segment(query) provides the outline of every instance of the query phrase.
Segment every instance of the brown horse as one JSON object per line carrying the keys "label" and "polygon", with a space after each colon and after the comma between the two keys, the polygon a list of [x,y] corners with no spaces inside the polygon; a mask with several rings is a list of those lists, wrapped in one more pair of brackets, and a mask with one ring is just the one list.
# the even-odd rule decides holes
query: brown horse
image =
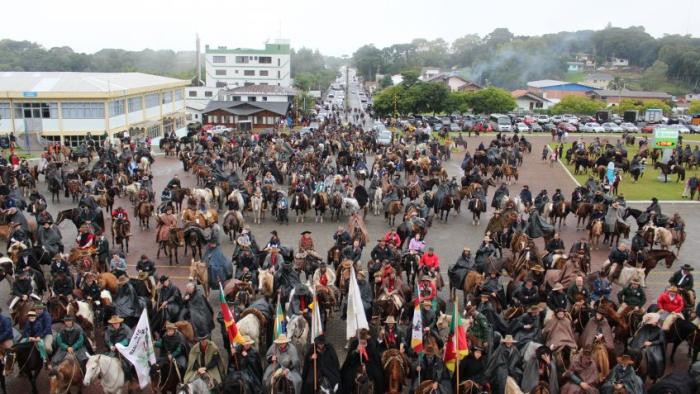
{"label": "brown horse", "polygon": [[238,211],[228,211],[224,216],[222,225],[224,233],[229,236],[230,241],[233,242],[234,239],[236,239],[236,234],[242,230],[244,224],[242,217]]}
{"label": "brown horse", "polygon": [[385,382],[387,382],[387,392],[393,394],[398,394],[402,393],[405,380],[411,373],[411,365],[409,360],[405,354],[396,349],[389,349],[381,355],[381,360],[384,372]]}
{"label": "brown horse", "polygon": [[141,202],[139,205],[137,215],[139,219],[141,229],[144,230],[150,227],[150,218],[153,214],[154,208],[153,204],[149,202]]}
{"label": "brown horse", "polygon": [[63,394],[70,393],[70,389],[73,387],[77,387],[79,392],[81,391],[83,376],[80,365],[76,358],[69,353],[64,360],[53,370],[55,374],[51,374],[49,378],[49,394]]}
{"label": "brown horse", "polygon": [[599,249],[600,238],[603,233],[603,221],[598,219],[594,221],[591,225],[591,229],[589,231],[589,241],[591,245],[595,250]]}
{"label": "brown horse", "polygon": [[104,272],[97,275],[97,281],[98,287],[102,290],[108,290],[111,294],[116,294],[117,288],[117,279],[115,275],[109,272]]}
{"label": "brown horse", "polygon": [[651,250],[646,253],[643,263],[643,266],[645,270],[645,277],[656,267],[659,261],[664,260],[665,262],[666,268],[671,268],[672,264],[676,259],[676,255],[672,251],[666,250]]}
{"label": "brown horse", "polygon": [[159,240],[159,246],[157,252],[157,260],[160,256],[161,249],[163,250],[165,255],[169,258],[169,265],[172,265],[172,259],[174,255],[176,264],[179,264],[178,257],[178,248],[184,246],[184,232],[182,228],[178,228],[172,227],[169,231],[167,240]]}
{"label": "brown horse", "polygon": [[606,346],[605,341],[596,339],[593,343],[591,354],[592,359],[596,365],[598,369],[599,373],[599,380],[604,381],[607,377],[610,371],[610,361],[608,350]]}
{"label": "brown horse", "polygon": [[553,204],[549,216],[552,225],[556,224],[558,219],[558,227],[561,228],[562,224],[566,225],[565,221],[570,211],[570,203],[565,201],[559,202],[561,203]]}
{"label": "brown horse", "polygon": [[201,252],[202,247],[200,242],[199,235],[194,231],[190,231],[188,235],[185,238],[184,250],[184,254],[187,255],[188,245],[192,252],[192,256],[194,259],[198,255],[202,258],[202,250]]}
{"label": "brown horse", "polygon": [[390,202],[385,213],[385,217],[387,218],[389,225],[393,227],[395,224],[395,217],[403,211],[403,202],[396,200]]}
{"label": "brown horse", "polygon": [[189,280],[200,284],[204,291],[206,299],[208,298],[210,292],[208,275],[207,264],[201,261],[195,261],[194,258],[191,261],[191,265],[189,271]]}
{"label": "brown horse", "polygon": [[593,204],[585,202],[580,202],[576,209],[575,214],[577,218],[577,230],[584,229],[586,224],[586,221],[590,216],[593,211]]}
{"label": "brown horse", "polygon": [[[112,228],[112,239],[114,244],[118,244],[125,253],[128,253],[128,249],[129,239],[131,234],[130,227],[130,221],[122,219],[118,219],[113,221]],[[116,237],[116,243],[115,240],[115,235]]]}

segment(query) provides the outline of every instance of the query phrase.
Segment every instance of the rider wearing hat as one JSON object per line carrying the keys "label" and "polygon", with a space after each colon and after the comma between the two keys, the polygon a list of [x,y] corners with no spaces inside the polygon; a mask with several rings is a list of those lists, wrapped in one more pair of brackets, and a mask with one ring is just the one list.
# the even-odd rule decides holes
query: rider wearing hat
{"label": "rider wearing hat", "polygon": [[93,247],[95,236],[90,230],[90,226],[89,222],[84,222],[80,227],[78,236],[76,240],[78,249],[82,250],[86,250]]}
{"label": "rider wearing hat", "polygon": [[162,367],[170,362],[171,360],[175,362],[180,371],[179,375],[183,373],[187,365],[188,345],[183,335],[179,331],[178,327],[174,323],[167,321],[165,324],[165,334],[154,343],[154,347],[160,349],[160,353],[156,363]]}
{"label": "rider wearing hat", "polygon": [[166,319],[170,321],[174,321],[178,319],[182,306],[182,298],[180,290],[177,286],[172,285],[167,275],[161,275],[159,279],[159,285],[157,289],[157,305],[159,310],[164,310]]}
{"label": "rider wearing hat", "polygon": [[500,346],[492,353],[488,363],[485,375],[490,377],[493,384],[492,389],[493,393],[502,393],[505,391],[506,381],[509,376],[513,378],[516,382],[520,382],[523,373],[522,366],[523,357],[520,352],[513,344],[516,343],[512,335],[506,335],[501,341],[502,346]]}
{"label": "rider wearing hat", "polygon": [[379,350],[382,352],[389,349],[398,349],[403,353],[407,348],[406,336],[399,330],[394,316],[389,315],[385,320],[383,325],[378,334],[377,342]]}
{"label": "rider wearing hat", "polygon": [[[27,270],[23,271],[19,271],[12,286],[11,294],[13,298],[9,305],[10,310],[13,311],[15,305],[20,299],[26,302],[32,301],[29,298],[33,298],[38,301],[42,300],[35,292],[32,284],[32,280]],[[10,258],[3,257],[2,259],[8,259]]]}
{"label": "rider wearing hat", "polygon": [[36,311],[30,310],[27,314],[27,320],[24,326],[20,343],[32,342],[36,344],[37,349],[44,364],[48,367],[47,360],[47,352],[42,336],[44,329],[43,324],[38,320]]}
{"label": "rider wearing hat", "polygon": [[74,288],[74,281],[71,273],[59,272],[54,277],[52,288],[54,294],[66,300],[71,300]]}
{"label": "rider wearing hat", "polygon": [[40,221],[40,226],[37,230],[37,235],[36,233],[37,240],[42,247],[42,249],[46,251],[51,255],[58,253],[63,251],[62,236],[60,231],[57,227],[53,226],[53,222],[49,219]]}
{"label": "rider wearing hat", "polygon": [[686,301],[688,301],[688,305],[694,305],[695,298],[695,294],[693,289],[694,285],[694,279],[691,271],[695,270],[693,267],[686,263],[679,270],[675,272],[669,280],[669,284],[674,285],[683,293],[685,293]]}
{"label": "rider wearing hat", "polygon": [[96,278],[94,272],[89,271],[84,274],[79,286],[81,291],[84,298],[89,301],[94,301],[98,306],[101,300],[100,297],[101,289],[97,283]]}
{"label": "rider wearing hat", "polygon": [[75,323],[75,318],[72,316],[67,316],[63,318],[64,327],[56,336],[56,341],[57,349],[51,361],[54,367],[59,365],[65,358],[69,354],[73,355],[80,363],[83,371],[88,358],[85,340],[85,335],[81,327]]}
{"label": "rider wearing hat", "polygon": [[[109,324],[104,333],[104,340],[107,350],[106,354],[117,358],[119,354],[115,345],[120,344],[123,346],[128,346],[130,340],[133,334],[132,330],[127,325],[123,324],[124,319],[115,314],[106,322]],[[131,373],[131,364],[124,358],[120,358],[125,376],[125,380],[127,380]]]}
{"label": "rider wearing hat", "polygon": [[419,286],[420,298],[422,299],[420,300],[431,301],[437,297],[437,290],[436,286],[434,282],[434,278],[428,275],[422,275]]}
{"label": "rider wearing hat", "polygon": [[646,303],[646,298],[645,291],[640,286],[640,280],[635,276],[625,288],[618,292],[617,296],[619,305],[618,312],[621,316],[626,316],[631,309],[638,310],[644,307]]}
{"label": "rider wearing hat", "polygon": [[533,305],[538,304],[540,301],[538,289],[533,285],[534,279],[531,275],[527,275],[525,279],[524,283],[517,289],[513,295],[513,299],[515,303],[523,306],[524,307],[529,307]]}
{"label": "rider wearing hat", "polygon": [[197,343],[193,346],[189,353],[187,369],[183,379],[183,383],[187,384],[201,378],[209,379],[209,383],[214,385],[215,387],[222,383],[226,371],[224,362],[221,356],[217,345],[206,336],[200,336]]}
{"label": "rider wearing hat", "polygon": [[[314,341],[314,346],[309,348],[305,357],[304,366],[302,374],[303,386],[302,393],[307,393],[314,392],[314,377],[319,382],[325,380],[327,383],[327,387],[333,388],[339,385],[341,379],[340,372],[340,364],[336,353],[331,344],[327,343],[325,335],[319,335]],[[316,367],[314,374],[314,364]]]}
{"label": "rider wearing hat", "polygon": [[233,344],[233,353],[230,355],[228,368],[230,373],[233,371],[239,371],[243,376],[252,392],[263,392],[262,382],[263,370],[260,356],[254,345],[255,341],[246,335],[242,335],[242,343]]}
{"label": "rider wearing hat", "polygon": [[266,391],[273,391],[271,386],[273,375],[277,375],[277,370],[281,368],[283,376],[290,381],[294,388],[294,392],[299,393],[301,389],[302,381],[300,373],[300,359],[295,346],[290,346],[290,340],[285,334],[281,334],[274,342],[267,352],[266,357],[268,364],[264,374],[263,379]]}

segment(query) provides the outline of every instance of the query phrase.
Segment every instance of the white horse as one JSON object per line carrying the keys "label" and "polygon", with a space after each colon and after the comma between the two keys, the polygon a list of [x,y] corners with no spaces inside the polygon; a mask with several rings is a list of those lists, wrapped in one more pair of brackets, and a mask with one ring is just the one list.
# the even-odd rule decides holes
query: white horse
{"label": "white horse", "polygon": [[255,341],[255,345],[258,347],[258,351],[263,352],[262,345],[260,339],[262,328],[260,323],[258,319],[253,313],[247,315],[238,321],[236,323],[239,333],[244,336],[248,336]]}
{"label": "white horse", "polygon": [[273,289],[274,277],[272,273],[268,270],[266,270],[259,268],[258,271],[259,293],[263,294],[266,297],[271,297],[273,293]]}
{"label": "white horse", "polygon": [[299,354],[303,354],[305,347],[308,343],[309,332],[310,328],[308,323],[304,317],[300,315],[296,315],[291,318],[287,324],[287,336],[296,347]]}
{"label": "white horse", "polygon": [[192,190],[192,196],[196,198],[200,198],[204,200],[208,205],[211,204],[212,198],[213,200],[213,195],[211,190],[207,188],[196,188]]}
{"label": "white horse", "polygon": [[374,194],[372,203],[374,216],[375,215],[376,216],[380,215],[383,204],[382,205],[383,193],[381,187],[377,187],[377,188]]}
{"label": "white horse", "polygon": [[83,385],[88,386],[92,383],[95,378],[99,379],[103,391],[107,394],[121,394],[124,390],[125,380],[120,361],[116,358],[103,355],[94,355],[89,357],[86,365]]}
{"label": "white horse", "polygon": [[251,198],[251,204],[253,212],[254,218],[254,222],[255,224],[259,224],[261,223],[262,213],[262,206],[263,200],[262,195],[256,192]]}
{"label": "white horse", "polygon": [[344,199],[343,197],[342,207],[346,216],[349,216],[354,213],[359,211],[361,209],[358,202],[355,198],[349,197],[345,197]]}
{"label": "white horse", "polygon": [[231,191],[231,192],[227,197],[228,202],[229,201],[235,201],[238,203],[239,209],[242,213],[243,212],[245,208],[245,204],[244,199],[241,192],[237,189],[235,189]]}
{"label": "white horse", "polygon": [[145,157],[141,157],[138,167],[140,169],[145,173],[151,172],[150,171],[150,162],[148,158],[148,157],[143,156]]}
{"label": "white horse", "polygon": [[211,393],[209,386],[204,380],[199,378],[187,384],[182,384],[178,385],[176,393],[179,394],[207,394]]}

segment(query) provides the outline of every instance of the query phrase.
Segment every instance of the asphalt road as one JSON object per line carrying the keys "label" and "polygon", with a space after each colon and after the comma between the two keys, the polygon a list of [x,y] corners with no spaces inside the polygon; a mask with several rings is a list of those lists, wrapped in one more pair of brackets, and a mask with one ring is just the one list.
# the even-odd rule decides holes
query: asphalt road
{"label": "asphalt road", "polygon": [[[483,236],[491,209],[479,226],[472,226],[471,217],[463,202],[461,215],[451,213],[447,223],[435,221],[429,231],[426,239],[429,246],[434,246],[440,258],[442,277],[447,278],[447,268],[456,260],[464,245],[476,250]],[[561,188],[568,197],[573,189],[573,181],[559,165],[550,166],[539,159],[543,144],[549,141],[548,136],[532,137],[533,152],[525,156],[525,162],[520,171],[519,182],[509,187],[512,195],[518,193],[524,184],[528,184],[534,194],[545,187],[551,194],[555,188]],[[275,224],[268,216],[261,225],[252,225],[252,230],[259,243],[266,243],[271,230],[277,230],[284,245],[296,246],[301,232],[310,229],[318,250],[323,254],[333,245],[332,235],[338,226],[347,224],[345,218],[339,223],[333,223],[326,219],[323,223],[314,223],[313,214],[309,212],[304,223],[295,223],[294,214],[290,215],[290,224],[282,226]],[[698,237],[689,236],[678,260],[671,271],[660,267],[651,273],[647,281],[647,295],[650,302],[654,301],[675,269],[686,262],[700,269],[700,265],[692,257],[700,248]],[[158,157],[153,167],[155,186],[157,196],[174,174],[179,174],[184,187],[193,187],[196,183],[194,177],[188,173],[183,173],[181,163],[172,158]],[[131,275],[135,274],[135,263],[142,253],[154,259],[156,250],[154,225],[152,221],[151,228],[144,231],[133,227],[128,258]],[[686,220],[688,234],[698,234],[700,230],[700,217],[696,204],[677,204],[673,206],[662,204],[665,213],[679,212]],[[341,362],[344,358],[345,324],[335,312],[331,317],[324,331],[338,352]],[[168,274],[182,288],[186,280],[189,257],[184,257],[180,249],[180,265],[169,266],[166,258],[162,257],[156,261],[158,274]],[[382,216],[376,217],[369,214],[365,220],[372,241],[381,237],[389,228]],[[575,230],[575,219],[570,215],[561,233],[567,248],[583,234]],[[446,163],[447,172],[452,176],[461,176],[459,165],[463,153],[454,153],[451,160]],[[65,222],[60,226],[67,248],[72,245],[76,232],[71,223]],[[8,377],[8,389],[12,392],[20,392],[27,389],[25,378]],[[676,361],[669,369],[684,370],[687,366],[684,344],[677,354]],[[607,248],[593,252],[593,270],[597,270],[610,252]],[[72,203],[63,199],[57,204],[50,204],[50,211],[55,215],[58,210],[73,207]],[[7,282],[3,280],[0,284],[0,302],[8,302],[9,288]],[[366,270],[366,262],[375,243],[371,243],[362,255],[362,268]],[[39,377],[40,392],[48,392],[46,372]],[[231,243],[226,239],[222,242],[225,256],[231,255],[233,248]],[[482,140],[487,143],[485,138],[471,137],[468,141],[471,150]],[[210,298],[215,311],[218,307],[218,291],[213,291]],[[102,392],[94,385],[83,391],[87,393]],[[47,196],[46,185],[41,176],[40,191]],[[218,326],[213,333],[214,340],[221,343]],[[121,199],[119,203],[131,210],[129,202]],[[489,191],[489,205],[493,191],[492,187]],[[447,298],[445,289],[440,295]],[[60,329],[60,325],[55,325],[54,330]],[[538,239],[538,245],[542,245],[542,241]]]}

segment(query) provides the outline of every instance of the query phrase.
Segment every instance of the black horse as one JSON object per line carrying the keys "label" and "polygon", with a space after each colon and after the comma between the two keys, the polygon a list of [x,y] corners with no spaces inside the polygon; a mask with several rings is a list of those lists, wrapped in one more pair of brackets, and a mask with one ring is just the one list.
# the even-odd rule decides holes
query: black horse
{"label": "black horse", "polygon": [[4,366],[4,372],[2,380],[2,388],[5,393],[4,376],[8,375],[13,371],[15,364],[19,367],[19,374],[27,376],[30,382],[33,394],[38,394],[36,380],[43,366],[43,362],[36,344],[32,342],[26,342],[17,344],[5,351]]}

